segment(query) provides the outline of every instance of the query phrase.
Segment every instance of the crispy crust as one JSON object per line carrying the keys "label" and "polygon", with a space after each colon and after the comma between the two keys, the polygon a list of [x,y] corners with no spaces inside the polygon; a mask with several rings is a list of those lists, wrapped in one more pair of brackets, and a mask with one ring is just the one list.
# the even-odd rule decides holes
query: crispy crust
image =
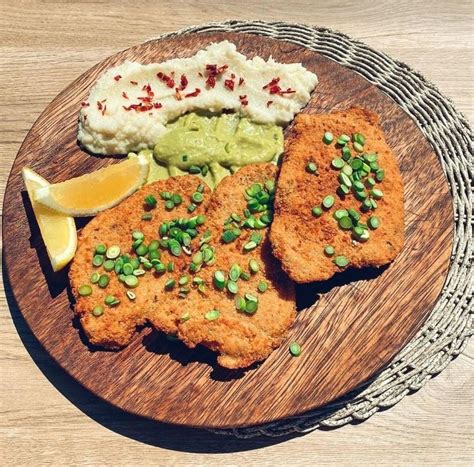
{"label": "crispy crust", "polygon": [[[271,253],[267,230],[259,231],[265,235],[262,246],[247,254],[242,253],[242,247],[251,232],[243,231],[241,238],[227,245],[220,242],[224,220],[233,212],[242,212],[246,205],[242,190],[255,182],[275,178],[277,169],[270,163],[243,168],[236,175],[225,178],[212,195],[207,187],[204,193],[205,200],[193,214],[206,213],[207,220],[201,233],[208,229],[213,233],[212,245],[216,246],[216,265],[203,267],[197,275],[206,281],[208,293],[204,296],[193,287],[186,299],[178,299],[178,289],[164,292],[164,282],[172,277],[177,281],[182,274],[189,274],[189,256],[171,257],[168,252],[162,251],[162,262],[174,260],[176,272],[160,275],[148,273],[141,277],[139,287],[135,290],[137,297],[132,303],[125,295],[126,289],[113,272],[109,274],[111,280],[105,291],[94,284],[92,296],[80,297],[77,291],[81,284],[88,284],[92,269],[91,262],[95,245],[101,243],[119,245],[124,252],[130,253],[131,233],[135,230],[143,231],[147,242],[158,237],[157,230],[161,222],[179,217],[191,217],[186,211],[187,201],[200,182],[198,178],[191,176],[173,178],[149,185],[116,207],[99,215],[88,224],[79,235],[78,249],[70,270],[71,289],[76,300],[75,310],[91,343],[110,349],[118,349],[128,344],[139,325],[149,322],[159,330],[176,335],[190,348],[201,344],[219,353],[218,364],[228,368],[244,368],[267,357],[283,340],[295,317],[293,284],[288,279]],[[258,259],[262,269],[248,281],[239,280],[239,294],[248,292],[259,296],[259,309],[253,316],[236,311],[232,294],[216,290],[212,285],[212,275],[218,268],[226,272],[234,262],[246,269],[250,257]],[[159,195],[163,190],[181,194],[185,202],[170,213],[165,210]],[[122,303],[112,308],[105,306],[105,312],[99,319],[91,315],[94,305],[102,304],[107,294],[116,295]],[[153,221],[142,221],[143,199],[148,194],[154,194],[159,201],[153,212]],[[203,316],[212,309],[219,309],[220,318],[210,322]],[[258,282],[265,277],[269,288],[263,295],[257,292]],[[181,317],[184,311],[189,311],[192,319],[182,322]],[[193,250],[200,248],[195,240]]]}
{"label": "crispy crust", "polygon": [[[279,178],[275,204],[275,216],[270,235],[274,255],[282,261],[283,268],[294,281],[304,283],[328,279],[341,270],[333,263],[333,259],[325,256],[323,249],[327,245],[333,245],[337,255],[343,255],[350,259],[350,267],[359,268],[370,266],[380,267],[393,261],[403,247],[404,237],[403,183],[396,160],[385,140],[376,114],[364,109],[355,108],[344,111],[321,115],[298,114],[292,133],[286,142],[285,153]],[[343,199],[336,195],[338,171],[330,167],[332,159],[341,155],[333,144],[328,146],[321,141],[325,131],[331,131],[335,137],[342,134],[350,135],[358,131],[366,136],[365,152],[378,152],[380,165],[385,171],[385,179],[377,186],[385,193],[374,214],[381,219],[381,226],[376,230],[370,232],[370,240],[364,243],[353,242],[350,231],[341,230],[332,216],[334,210],[352,208],[359,210],[360,204],[351,193]],[[319,218],[315,218],[311,212],[312,207],[319,204],[328,193],[335,195],[335,206]],[[311,175],[304,169],[310,160],[317,162],[319,175]],[[368,214],[362,214],[362,219],[367,219]]]}

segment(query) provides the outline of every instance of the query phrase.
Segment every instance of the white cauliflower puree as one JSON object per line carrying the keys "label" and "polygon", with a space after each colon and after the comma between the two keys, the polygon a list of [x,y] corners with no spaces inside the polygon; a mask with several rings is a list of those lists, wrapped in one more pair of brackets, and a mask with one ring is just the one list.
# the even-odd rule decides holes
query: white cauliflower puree
{"label": "white cauliflower puree", "polygon": [[227,41],[212,44],[192,57],[175,59],[164,62],[145,65],[128,61],[106,71],[92,88],[87,101],[82,103],[79,120],[78,139],[83,146],[93,153],[104,154],[121,154],[153,147],[160,136],[167,131],[166,125],[187,112],[203,110],[213,112],[219,112],[225,109],[234,111],[258,123],[285,125],[291,121],[299,110],[306,105],[318,81],[316,75],[303,67],[300,63],[284,64],[275,62],[271,57],[266,61],[260,57],[249,59],[236,51],[236,46]]}

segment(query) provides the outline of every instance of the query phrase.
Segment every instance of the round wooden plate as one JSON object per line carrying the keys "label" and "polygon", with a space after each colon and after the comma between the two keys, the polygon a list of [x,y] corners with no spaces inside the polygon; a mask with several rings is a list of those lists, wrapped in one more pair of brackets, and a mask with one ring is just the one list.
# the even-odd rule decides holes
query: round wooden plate
{"label": "round wooden plate", "polygon": [[[75,379],[95,394],[124,410],[160,421],[191,426],[222,428],[255,425],[299,414],[323,405],[352,390],[382,369],[418,330],[435,303],[447,274],[453,236],[451,199],[446,181],[436,156],[413,121],[389,98],[359,75],[314,52],[287,42],[240,33],[188,34],[187,35],[148,42],[112,56],[85,73],[54,99],[30,130],[18,154],[11,172],[5,196],[3,226],[5,267],[19,308],[35,335],[52,357]],[[318,75],[320,82],[305,112],[318,113],[360,105],[380,113],[386,138],[398,159],[405,185],[406,243],[404,250],[392,265],[382,271],[370,270],[342,273],[329,282],[298,288],[298,304],[302,306],[315,305],[301,311],[287,341],[263,363],[246,371],[234,372],[217,367],[214,354],[204,349],[189,350],[180,343],[170,343],[161,335],[146,327],[137,334],[130,346],[119,352],[98,351],[89,348],[73,316],[68,293],[67,271],[52,273],[19,172],[28,165],[51,182],[58,182],[96,169],[110,163],[110,159],[91,156],[80,150],[76,143],[77,119],[81,101],[86,99],[89,89],[104,70],[127,59],[148,63],[192,55],[213,41],[231,40],[247,56],[273,57],[280,62],[299,62]],[[286,345],[294,339],[301,343],[303,351],[299,358],[291,358]]]}

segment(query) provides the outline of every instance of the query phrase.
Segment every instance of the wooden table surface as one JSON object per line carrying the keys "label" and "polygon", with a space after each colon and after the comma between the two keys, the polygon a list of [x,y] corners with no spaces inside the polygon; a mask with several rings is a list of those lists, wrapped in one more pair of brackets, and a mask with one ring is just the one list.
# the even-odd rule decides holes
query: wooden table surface
{"label": "wooden table surface", "polygon": [[[213,435],[201,430],[185,430],[157,424],[125,414],[103,403],[77,385],[54,364],[35,341],[12,302],[11,293],[2,286],[0,292],[0,462],[4,465],[53,465],[249,464],[288,465],[340,464],[375,465],[383,464],[440,465],[465,465],[474,459],[473,394],[474,345],[472,341],[460,356],[421,390],[361,424],[284,438],[243,440]],[[407,0],[384,2],[361,0],[357,2],[300,0],[292,1],[167,1],[90,2],[12,1],[0,0],[0,197],[2,201],[9,170],[25,135],[47,103],[71,81],[94,64],[113,53],[163,33],[189,25],[232,18],[243,19],[283,20],[324,26],[342,31],[410,65],[436,84],[472,122],[473,118],[472,1]]]}

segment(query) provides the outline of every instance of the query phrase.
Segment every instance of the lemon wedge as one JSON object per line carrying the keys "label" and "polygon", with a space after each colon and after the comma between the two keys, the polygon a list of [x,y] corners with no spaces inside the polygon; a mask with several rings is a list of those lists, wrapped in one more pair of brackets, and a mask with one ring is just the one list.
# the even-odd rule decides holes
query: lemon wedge
{"label": "lemon wedge", "polygon": [[44,243],[54,271],[58,271],[68,264],[73,257],[75,253],[77,245],[77,236],[74,218],[60,214],[46,207],[35,202],[32,195],[33,191],[41,187],[48,187],[49,183],[43,178],[32,170],[25,167],[22,171],[23,178]]}
{"label": "lemon wedge", "polygon": [[35,189],[33,195],[34,201],[63,214],[71,216],[92,216],[99,212],[114,206],[137,190],[142,185],[146,182],[149,169],[149,160],[143,156],[133,156],[122,162],[110,165],[91,173],[59,183],[49,185]]}

